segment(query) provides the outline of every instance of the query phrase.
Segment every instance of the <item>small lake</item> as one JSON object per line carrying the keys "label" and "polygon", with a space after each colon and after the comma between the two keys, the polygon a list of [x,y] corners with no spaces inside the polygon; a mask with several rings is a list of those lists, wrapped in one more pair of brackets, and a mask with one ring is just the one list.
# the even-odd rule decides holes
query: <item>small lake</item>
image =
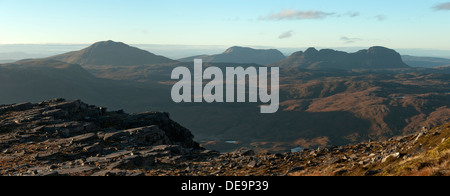
{"label": "small lake", "polygon": [[291,149],[291,153],[300,152],[304,150],[305,148],[300,147],[296,147],[296,148]]}

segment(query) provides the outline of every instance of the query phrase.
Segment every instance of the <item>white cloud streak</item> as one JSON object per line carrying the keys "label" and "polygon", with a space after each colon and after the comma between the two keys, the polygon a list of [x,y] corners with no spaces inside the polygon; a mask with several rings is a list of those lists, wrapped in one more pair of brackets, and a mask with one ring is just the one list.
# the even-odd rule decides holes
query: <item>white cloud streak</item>
{"label": "white cloud streak", "polygon": [[274,14],[271,14],[265,17],[259,17],[259,20],[298,20],[317,19],[323,19],[329,16],[335,15],[335,13],[331,13],[320,11],[315,10],[305,11],[287,10],[283,10],[279,12]]}
{"label": "white cloud streak", "polygon": [[351,38],[344,36],[343,36],[339,39],[345,43],[343,44],[349,44],[361,41],[363,40],[359,38]]}

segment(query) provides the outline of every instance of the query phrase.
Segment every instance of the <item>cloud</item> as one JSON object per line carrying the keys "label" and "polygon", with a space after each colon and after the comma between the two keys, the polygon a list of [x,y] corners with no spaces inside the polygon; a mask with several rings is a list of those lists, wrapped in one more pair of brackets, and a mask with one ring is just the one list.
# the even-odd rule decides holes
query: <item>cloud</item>
{"label": "cloud", "polygon": [[383,15],[379,15],[375,16],[376,19],[380,21],[383,21],[387,19],[387,17]]}
{"label": "cloud", "polygon": [[283,39],[292,37],[293,33],[293,31],[291,30],[286,32],[285,32],[280,35],[279,38],[279,39]]}
{"label": "cloud", "polygon": [[442,3],[437,5],[433,7],[434,10],[439,11],[449,11],[450,9],[450,2],[446,2],[448,3]]}
{"label": "cloud", "polygon": [[351,38],[344,36],[343,36],[339,39],[345,43],[343,44],[348,44],[358,42],[363,40],[359,38]]}
{"label": "cloud", "polygon": [[348,12],[344,14],[343,15],[343,16],[347,16],[353,18],[358,16],[361,14],[358,12]]}
{"label": "cloud", "polygon": [[296,20],[315,19],[323,19],[329,16],[331,16],[335,14],[336,13],[331,13],[320,11],[315,10],[305,11],[287,10],[283,10],[279,12],[274,14],[271,14],[265,17],[259,17],[259,20]]}

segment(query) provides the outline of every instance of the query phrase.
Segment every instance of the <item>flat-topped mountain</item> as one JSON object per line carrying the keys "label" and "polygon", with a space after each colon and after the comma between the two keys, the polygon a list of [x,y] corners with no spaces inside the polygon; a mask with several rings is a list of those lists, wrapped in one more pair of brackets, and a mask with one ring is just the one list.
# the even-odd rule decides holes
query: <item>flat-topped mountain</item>
{"label": "flat-topped mountain", "polygon": [[193,60],[198,58],[203,59],[203,62],[222,63],[253,63],[263,65],[274,63],[282,60],[286,58],[281,52],[275,49],[266,49],[268,50],[260,49],[256,49],[245,47],[234,46],[228,49],[221,54],[211,55],[202,55],[184,58],[178,60],[184,62],[193,62]]}
{"label": "flat-topped mountain", "polygon": [[305,51],[300,51],[294,53],[283,61],[271,65],[285,68],[288,67],[296,67],[306,69],[342,69],[346,70],[357,69],[385,69],[408,68],[410,67],[403,62],[399,53],[394,50],[379,46],[375,46],[365,50],[361,50],[354,53],[350,53],[328,49],[317,50],[314,48],[309,48]]}
{"label": "flat-topped mountain", "polygon": [[177,62],[165,57],[156,55],[147,51],[134,47],[128,45],[120,42],[108,41],[101,41],[103,42],[98,42],[86,48],[81,50],[67,53],[50,57],[48,59],[61,61],[73,64],[86,65],[108,65],[119,66],[140,65],[149,64],[168,63]]}

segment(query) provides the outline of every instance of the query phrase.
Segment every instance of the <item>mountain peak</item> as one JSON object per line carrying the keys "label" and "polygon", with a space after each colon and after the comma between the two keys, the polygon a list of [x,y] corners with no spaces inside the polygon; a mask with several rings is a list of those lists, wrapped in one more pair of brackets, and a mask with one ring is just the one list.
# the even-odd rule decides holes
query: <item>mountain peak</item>
{"label": "mountain peak", "polygon": [[148,64],[169,63],[175,62],[175,61],[165,57],[156,55],[147,51],[139,49],[140,48],[133,47],[121,42],[116,42],[111,40],[105,41],[97,42],[86,48],[81,50],[67,53],[60,55],[54,56],[48,58],[51,59],[61,61],[74,64],[87,65],[108,65],[119,66],[142,65]]}
{"label": "mountain peak", "polygon": [[263,65],[269,64],[277,62],[286,58],[279,50],[273,49],[254,49],[249,47],[233,46],[224,51],[223,53],[214,55],[205,55],[189,57],[181,59],[179,61],[186,62],[192,62],[196,58],[202,58],[204,62],[223,63],[253,63]]}
{"label": "mountain peak", "polygon": [[91,45],[90,47],[129,47],[128,45],[122,42],[117,42],[110,40],[106,41],[103,41],[97,42]]}
{"label": "mountain peak", "polygon": [[371,47],[367,50],[372,51],[376,51],[387,50],[394,51],[394,50],[381,46],[374,46],[372,47]]}
{"label": "mountain peak", "polygon": [[305,55],[315,54],[319,52],[318,50],[313,47],[308,48],[305,52],[304,51]]}
{"label": "mountain peak", "polygon": [[256,49],[248,47],[236,46],[234,46],[229,48],[224,52],[222,54],[240,53],[248,53],[265,52],[270,52],[274,53],[279,52],[280,54],[282,53],[275,49]]}
{"label": "mountain peak", "polygon": [[374,55],[377,54],[398,54],[395,50],[380,46],[374,46],[367,49],[358,51],[360,52],[358,53],[365,53]]}
{"label": "mountain peak", "polygon": [[228,54],[241,52],[253,50],[254,49],[243,47],[238,46],[234,46],[229,48],[224,52],[221,54]]}

